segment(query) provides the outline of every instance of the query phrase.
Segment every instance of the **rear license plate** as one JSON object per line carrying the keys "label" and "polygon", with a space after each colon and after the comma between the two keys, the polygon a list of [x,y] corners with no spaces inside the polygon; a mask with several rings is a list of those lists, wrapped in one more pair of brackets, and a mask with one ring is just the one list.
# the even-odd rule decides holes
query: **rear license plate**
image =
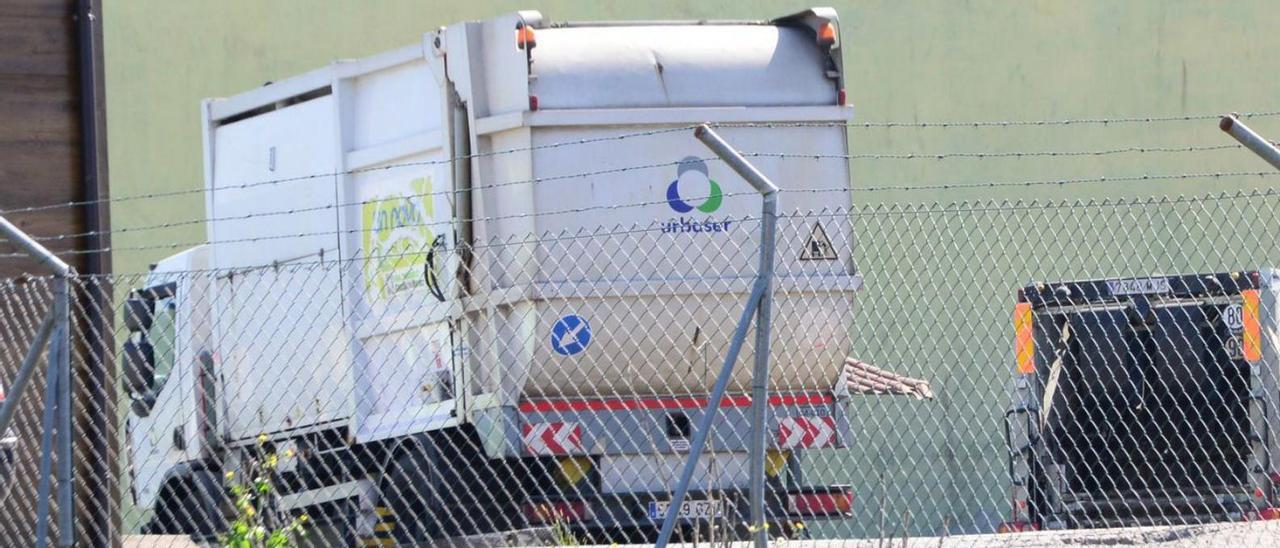
{"label": "rear license plate", "polygon": [[[723,517],[724,500],[693,500],[682,502],[677,517],[683,519],[707,519]],[[649,501],[648,512],[650,519],[656,520],[665,519],[670,507],[670,501]]]}

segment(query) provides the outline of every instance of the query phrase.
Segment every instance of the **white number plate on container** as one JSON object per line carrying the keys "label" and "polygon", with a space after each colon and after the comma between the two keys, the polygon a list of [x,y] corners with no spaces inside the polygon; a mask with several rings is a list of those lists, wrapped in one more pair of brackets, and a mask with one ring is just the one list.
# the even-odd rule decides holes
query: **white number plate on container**
{"label": "white number plate on container", "polygon": [[[709,519],[723,516],[724,500],[687,500],[682,503],[677,517],[684,519]],[[650,501],[648,507],[649,517],[654,520],[665,519],[670,506],[670,501]]]}

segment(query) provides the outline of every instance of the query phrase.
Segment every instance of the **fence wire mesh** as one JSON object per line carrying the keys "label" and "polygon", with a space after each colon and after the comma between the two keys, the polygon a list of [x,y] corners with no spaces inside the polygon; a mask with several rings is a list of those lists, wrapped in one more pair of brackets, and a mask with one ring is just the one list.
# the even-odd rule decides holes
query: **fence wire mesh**
{"label": "fence wire mesh", "polygon": [[[110,493],[115,507],[78,509],[76,528],[90,515],[120,515],[123,534],[173,534],[213,543],[233,536],[306,531],[311,545],[430,545],[455,536],[508,544],[652,543],[757,272],[760,218],[694,212],[642,226],[612,226],[479,241],[470,246],[436,244],[429,226],[401,225],[414,236],[364,245],[369,254],[346,257],[334,250],[275,264],[211,269],[208,254],[255,242],[216,242],[146,274],[72,278],[77,407],[98,391],[119,404],[111,420],[77,424],[75,487]],[[747,501],[753,336],[746,337],[672,540],[715,544],[744,538],[761,526],[775,539],[874,545],[890,539],[949,545],[1186,541],[1258,545],[1275,539],[1277,410],[1275,266],[1280,254],[1268,228],[1280,225],[1280,191],[1264,190],[1147,199],[894,203],[814,211],[788,209],[789,191],[780,196],[767,422],[766,523],[750,523]],[[3,441],[0,528],[7,539],[33,539],[44,371],[41,367]],[[33,277],[0,285],[3,374],[12,379],[50,303],[50,278]],[[94,372],[120,369],[113,386],[86,385]],[[106,332],[91,327],[99,315],[112,321]],[[724,201],[759,199],[726,193]]]}

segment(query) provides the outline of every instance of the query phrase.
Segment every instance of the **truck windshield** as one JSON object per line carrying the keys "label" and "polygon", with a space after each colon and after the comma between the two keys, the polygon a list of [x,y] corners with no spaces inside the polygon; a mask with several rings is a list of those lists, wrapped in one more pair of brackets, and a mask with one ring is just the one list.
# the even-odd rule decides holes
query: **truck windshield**
{"label": "truck windshield", "polygon": [[162,388],[173,367],[176,357],[175,329],[176,304],[173,298],[165,298],[156,301],[154,315],[151,326],[147,333],[148,341],[153,345],[155,361],[154,368],[153,393],[158,393]]}

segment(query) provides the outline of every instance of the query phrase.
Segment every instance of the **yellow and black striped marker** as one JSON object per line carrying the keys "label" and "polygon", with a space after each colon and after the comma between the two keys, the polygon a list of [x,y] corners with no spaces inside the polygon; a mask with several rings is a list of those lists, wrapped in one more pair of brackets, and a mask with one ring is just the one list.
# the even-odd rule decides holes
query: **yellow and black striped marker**
{"label": "yellow and black striped marker", "polygon": [[396,525],[394,513],[388,507],[376,507],[375,511],[378,521],[374,524],[372,536],[361,537],[357,545],[363,548],[395,546],[396,542],[394,536]]}

